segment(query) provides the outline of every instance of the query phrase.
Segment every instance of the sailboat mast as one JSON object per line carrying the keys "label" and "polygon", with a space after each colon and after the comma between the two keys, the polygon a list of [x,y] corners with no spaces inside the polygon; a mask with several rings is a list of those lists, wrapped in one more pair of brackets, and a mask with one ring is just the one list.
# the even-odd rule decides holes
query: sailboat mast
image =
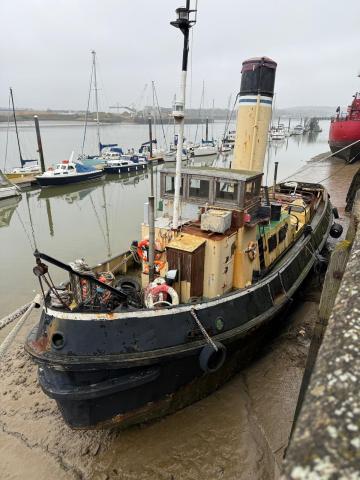
{"label": "sailboat mast", "polygon": [[101,154],[100,130],[99,114],[98,95],[97,79],[96,64],[96,51],[93,50],[91,53],[92,53],[93,58],[93,62],[94,82],[95,99],[96,111],[96,116],[97,134],[98,146],[99,150],[99,154]]}
{"label": "sailboat mast", "polygon": [[186,0],[186,7],[180,7],[176,9],[176,12],[178,17],[176,21],[170,22],[171,25],[180,29],[184,36],[181,81],[180,96],[180,101],[176,102],[174,112],[173,111],[175,122],[179,124],[177,149],[176,156],[176,167],[174,191],[173,222],[172,230],[177,230],[179,226],[180,209],[181,199],[180,201],[181,179],[181,169],[184,129],[184,115],[185,109],[186,87],[187,72],[189,45],[189,30],[196,22],[196,17],[194,20],[190,20],[190,13],[196,12],[196,10],[190,10],[190,0]]}
{"label": "sailboat mast", "polygon": [[16,116],[15,109],[14,101],[13,96],[13,92],[11,86],[10,88],[10,94],[12,105],[13,115],[16,133],[17,140],[21,167],[23,167],[25,162],[23,160],[20,143],[18,131]]}

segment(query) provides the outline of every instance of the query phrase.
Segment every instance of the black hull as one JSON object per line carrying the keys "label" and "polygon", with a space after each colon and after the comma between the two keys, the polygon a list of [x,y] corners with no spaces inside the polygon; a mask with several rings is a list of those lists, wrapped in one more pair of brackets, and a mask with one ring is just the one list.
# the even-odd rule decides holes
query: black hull
{"label": "black hull", "polygon": [[348,163],[353,163],[358,160],[360,160],[360,142],[346,149],[347,145],[352,145],[348,142],[333,142],[329,141],[330,149],[332,153],[337,154],[338,157],[344,159]]}
{"label": "black hull", "polygon": [[[213,300],[192,306],[186,305],[167,310],[153,310],[106,314],[82,314],[78,317],[48,309],[47,313],[43,312],[39,326],[28,337],[25,348],[41,366],[39,370],[39,381],[45,393],[56,401],[66,422],[73,428],[101,428],[116,424],[124,427],[170,413],[201,398],[217,388],[229,378],[240,366],[247,354],[248,338],[257,343],[261,326],[269,325],[289,303],[291,299],[312,268],[316,260],[315,252],[319,252],[325,244],[332,221],[332,206],[326,197],[316,213],[312,222],[313,233],[308,235],[303,234],[266,277],[250,287]],[[226,347],[226,360],[217,371],[204,370],[201,358],[209,349],[191,314],[192,307],[196,310],[198,316],[211,338]],[[62,332],[64,343],[61,349],[51,344],[48,333]]]}
{"label": "black hull", "polygon": [[[65,375],[75,375],[77,384],[64,382],[64,373],[60,374],[49,366],[43,366],[38,376],[39,382],[45,394],[56,401],[59,409],[66,423],[73,429],[100,429],[114,426],[123,429],[135,424],[147,422],[172,413],[205,397],[225,383],[255,356],[268,337],[274,333],[272,328],[270,332],[270,317],[264,324],[233,341],[226,342],[226,361],[222,367],[214,373],[205,375],[199,364],[199,357],[203,346],[185,355],[171,356],[168,361],[153,360],[151,364],[142,367],[111,369],[109,365],[98,366],[96,372],[88,370],[69,372]],[[286,306],[282,306],[276,313],[277,316]],[[98,383],[92,383],[89,388],[89,382],[95,382],[99,379]],[[229,312],[224,311],[224,316]],[[84,380],[85,386],[81,385]]]}
{"label": "black hull", "polygon": [[104,170],[104,173],[109,174],[116,174],[134,172],[140,172],[144,171],[147,167],[147,164],[140,164],[136,165],[126,166],[117,167],[105,166],[103,170]]}
{"label": "black hull", "polygon": [[103,176],[103,172],[100,170],[96,170],[98,171],[71,176],[42,177],[36,177],[37,183],[42,187],[61,186],[68,185],[72,185],[72,184],[85,182],[101,178]]}

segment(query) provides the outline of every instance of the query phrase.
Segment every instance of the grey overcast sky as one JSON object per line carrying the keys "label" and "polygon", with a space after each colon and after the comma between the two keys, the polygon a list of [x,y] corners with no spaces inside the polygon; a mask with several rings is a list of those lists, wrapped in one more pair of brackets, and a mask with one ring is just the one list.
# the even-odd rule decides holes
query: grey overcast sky
{"label": "grey overcast sky", "polygon": [[[1,53],[0,106],[7,106],[8,87],[13,86],[18,107],[82,109],[86,106],[92,48],[97,51],[99,66],[99,82],[102,109],[117,102],[125,105],[138,101],[145,84],[154,80],[161,106],[170,105],[174,94],[178,90],[181,61],[182,35],[168,23],[175,18],[175,9],[186,1],[180,0],[1,0],[0,49]],[[214,97],[216,107],[226,107],[228,96],[238,90],[242,60],[252,56],[269,56],[279,63],[276,82],[277,106],[282,107],[304,105],[346,105],[356,89],[360,89],[360,79],[356,77],[360,71],[359,33],[360,0],[203,0],[198,0],[198,23],[193,29],[191,106],[198,107],[203,79],[205,83],[206,102],[209,107]],[[150,103],[150,87],[144,100]]]}

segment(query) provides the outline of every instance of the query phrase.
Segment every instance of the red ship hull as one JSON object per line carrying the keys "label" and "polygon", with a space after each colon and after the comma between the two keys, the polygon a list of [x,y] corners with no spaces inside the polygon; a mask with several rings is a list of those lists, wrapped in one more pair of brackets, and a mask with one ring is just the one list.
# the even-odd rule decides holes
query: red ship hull
{"label": "red ship hull", "polygon": [[345,159],[346,161],[351,163],[360,158],[360,99],[359,94],[355,94],[352,104],[348,107],[348,111],[346,117],[342,117],[339,115],[331,120],[329,135],[329,144],[330,148],[333,153],[339,152],[338,156]]}

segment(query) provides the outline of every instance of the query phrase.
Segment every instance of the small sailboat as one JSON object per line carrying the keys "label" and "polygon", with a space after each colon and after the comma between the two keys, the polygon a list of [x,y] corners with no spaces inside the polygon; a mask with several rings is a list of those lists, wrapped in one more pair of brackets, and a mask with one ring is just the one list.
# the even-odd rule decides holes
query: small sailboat
{"label": "small sailboat", "polygon": [[[169,150],[165,152],[164,160],[165,164],[167,162],[175,162],[176,160],[177,151],[177,147],[179,140],[178,134],[175,134],[173,143],[170,144]],[[189,149],[192,148],[192,144],[190,144],[184,145],[184,140],[183,143],[181,152],[181,160],[184,161],[188,161],[190,157],[190,154]],[[174,106],[174,111],[176,111],[175,108]]]}
{"label": "small sailboat", "polygon": [[[88,166],[95,166],[104,163],[105,159],[103,155],[109,148],[116,147],[120,148],[117,143],[105,144],[101,143],[100,134],[99,105],[98,93],[97,78],[96,55],[96,51],[91,51],[92,57],[92,63],[88,101],[85,118],[83,140],[82,144],[81,153],[78,157],[78,161]],[[94,88],[95,96],[96,120],[96,136],[97,140],[98,152],[93,154],[85,154],[84,152],[86,140],[88,125],[88,119],[90,103],[91,93]]]}
{"label": "small sailboat", "polygon": [[209,140],[208,129],[208,124],[209,122],[207,117],[206,120],[206,128],[205,141],[203,138],[200,145],[196,145],[189,148],[189,152],[191,157],[195,157],[212,156],[217,154],[218,152],[218,148],[217,144],[214,140],[214,139]]}
{"label": "small sailboat", "polygon": [[21,147],[19,134],[17,122],[15,106],[12,88],[10,86],[10,97],[12,108],[13,118],[14,122],[17,141],[18,149],[19,154],[20,166],[15,168],[11,171],[5,174],[9,179],[27,176],[33,176],[41,172],[41,170],[37,160],[35,159],[24,159],[23,156]]}

